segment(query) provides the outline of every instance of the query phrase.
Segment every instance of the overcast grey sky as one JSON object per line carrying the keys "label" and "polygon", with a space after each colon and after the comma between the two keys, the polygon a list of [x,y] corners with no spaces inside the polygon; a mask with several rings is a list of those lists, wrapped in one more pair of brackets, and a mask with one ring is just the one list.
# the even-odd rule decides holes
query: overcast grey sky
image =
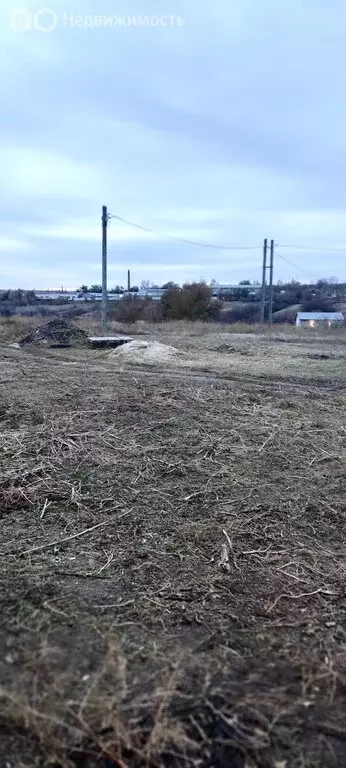
{"label": "overcast grey sky", "polygon": [[[136,282],[217,278],[221,283],[260,278],[262,241],[265,236],[281,244],[318,246],[320,251],[286,249],[278,246],[276,251],[301,269],[277,258],[275,279],[313,279],[313,275],[346,279],[345,253],[332,250],[346,245],[346,0],[265,0],[182,0],[45,0],[51,13],[40,14],[28,31],[19,31],[45,4],[0,0],[0,152],[1,174],[0,287],[74,287],[84,282],[100,282],[100,219],[102,203],[119,216],[179,237],[218,244],[259,246],[255,251],[219,251],[184,245],[146,234],[113,221],[109,229],[109,283],[124,283],[129,266]],[[126,17],[115,26],[75,26],[71,17],[81,16],[87,25],[93,16]],[[157,26],[139,26],[139,16],[161,17]],[[136,17],[136,26],[129,26],[128,17]],[[13,14],[18,7],[28,13]]]}

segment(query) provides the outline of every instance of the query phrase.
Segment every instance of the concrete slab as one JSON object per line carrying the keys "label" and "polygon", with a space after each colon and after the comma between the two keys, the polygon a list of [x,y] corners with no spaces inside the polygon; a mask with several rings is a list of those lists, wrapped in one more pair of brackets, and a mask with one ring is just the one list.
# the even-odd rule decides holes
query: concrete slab
{"label": "concrete slab", "polygon": [[133,340],[131,337],[123,336],[104,336],[102,337],[88,337],[88,342],[92,348],[115,348],[130,342]]}

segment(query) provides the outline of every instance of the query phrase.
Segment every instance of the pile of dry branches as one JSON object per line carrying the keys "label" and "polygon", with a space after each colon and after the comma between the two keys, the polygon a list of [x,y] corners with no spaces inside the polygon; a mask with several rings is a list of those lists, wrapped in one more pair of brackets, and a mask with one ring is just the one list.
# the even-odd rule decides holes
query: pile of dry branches
{"label": "pile of dry branches", "polygon": [[56,317],[48,322],[40,325],[31,331],[20,341],[20,346],[29,345],[35,345],[44,343],[52,345],[81,346],[87,344],[87,334],[80,328],[61,317]]}

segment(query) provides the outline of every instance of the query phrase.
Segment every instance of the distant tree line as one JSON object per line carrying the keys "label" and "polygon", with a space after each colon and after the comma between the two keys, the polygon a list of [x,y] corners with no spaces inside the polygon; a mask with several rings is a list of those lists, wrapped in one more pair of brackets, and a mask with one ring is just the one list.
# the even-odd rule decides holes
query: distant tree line
{"label": "distant tree line", "polygon": [[[203,281],[187,283],[181,287],[172,281],[166,283],[161,287],[166,289],[160,301],[153,301],[149,296],[145,299],[137,297],[139,286],[132,286],[131,295],[126,295],[121,302],[109,307],[111,317],[124,322],[134,322],[139,319],[154,321],[186,319],[218,320],[222,322],[259,322],[260,288],[259,283],[252,283],[248,280],[243,280],[227,294],[219,292],[216,280],[209,286]],[[274,322],[293,322],[297,311],[334,311],[337,303],[346,300],[346,283],[338,283],[334,277],[327,280],[320,280],[313,284],[303,284],[293,280],[286,283],[280,281],[273,287],[273,304]],[[18,290],[0,291],[0,315],[13,315],[16,310],[24,308],[34,311],[34,305],[40,305],[43,313],[45,302],[35,296],[35,291]],[[80,286],[79,293],[102,293],[102,286],[94,284],[89,287],[85,285]],[[160,287],[144,280],[140,286],[142,290]],[[110,292],[125,293],[124,287],[117,285]],[[66,299],[57,299],[53,302],[48,305],[64,303]]]}
{"label": "distant tree line", "polygon": [[[102,285],[98,284],[94,284],[90,286],[90,287],[84,284],[77,289],[77,293],[81,293],[88,294],[86,293],[102,294]],[[125,291],[125,287],[117,285],[107,290],[110,293],[123,294]],[[138,292],[138,287],[134,286],[131,290],[134,292]]]}
{"label": "distant tree line", "polygon": [[[111,293],[122,294],[126,292],[139,293],[139,286],[134,285],[129,289],[119,285],[115,285],[114,287],[108,289],[108,292]],[[94,284],[90,286],[90,287],[84,284],[77,289],[77,292],[82,293],[102,293],[102,285],[98,284]],[[161,287],[165,289],[166,285],[160,286],[147,280],[142,280],[140,285],[140,289],[143,290],[158,289]],[[173,283],[168,283],[167,286],[170,287],[170,285],[176,285]]]}
{"label": "distant tree line", "polygon": [[[233,289],[231,297],[222,295],[223,301],[215,297],[215,285],[210,287],[203,281],[185,284],[182,288],[173,282],[165,284],[166,292],[158,303],[149,298],[144,301],[136,297],[128,297],[111,310],[113,317],[124,322],[130,322],[142,319],[153,321],[187,319],[218,320],[222,322],[236,322],[257,323],[260,318],[260,290],[258,290],[258,283],[252,284],[254,295],[249,296],[249,290],[243,287],[252,285],[249,280],[239,282],[239,288]],[[274,286],[273,304],[274,322],[294,322],[297,311],[334,311],[336,303],[346,298],[346,283],[340,284],[322,279],[315,284],[301,284],[296,281],[285,283],[281,282]],[[224,304],[225,299],[229,304]]]}
{"label": "distant tree line", "polygon": [[29,308],[37,304],[39,300],[37,298],[33,290],[28,291],[20,289],[16,289],[14,290],[5,290],[0,293],[0,316],[7,317],[11,317],[18,309],[26,307]]}
{"label": "distant tree line", "polygon": [[1,292],[0,297],[0,302],[11,302],[19,306],[34,304],[38,301],[34,290],[28,290],[16,289],[14,290],[6,290]]}

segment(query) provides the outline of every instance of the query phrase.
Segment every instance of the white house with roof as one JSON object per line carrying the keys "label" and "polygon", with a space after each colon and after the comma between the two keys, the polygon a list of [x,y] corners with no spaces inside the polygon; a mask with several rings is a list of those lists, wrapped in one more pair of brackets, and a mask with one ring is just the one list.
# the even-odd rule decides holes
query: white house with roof
{"label": "white house with roof", "polygon": [[296,326],[300,326],[302,325],[312,327],[316,327],[322,325],[332,326],[333,325],[343,325],[344,321],[344,316],[342,312],[298,312],[296,319]]}

